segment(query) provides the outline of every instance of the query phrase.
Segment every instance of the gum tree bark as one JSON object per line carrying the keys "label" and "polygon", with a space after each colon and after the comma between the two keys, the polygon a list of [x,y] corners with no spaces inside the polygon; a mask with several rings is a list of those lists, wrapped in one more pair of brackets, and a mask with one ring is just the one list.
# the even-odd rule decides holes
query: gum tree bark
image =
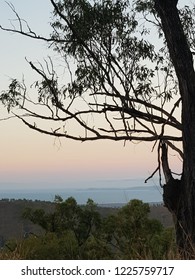
{"label": "gum tree bark", "polygon": [[195,76],[192,53],[188,44],[182,25],[177,8],[177,1],[169,0],[155,0],[155,7],[161,19],[162,27],[166,40],[172,62],[174,66],[179,83],[179,88],[182,101],[182,124],[183,156],[183,172],[181,181],[172,179],[172,176],[168,176],[169,171],[166,167],[167,160],[166,155],[167,151],[165,145],[162,151],[162,162],[164,162],[164,166],[165,178],[167,178],[164,188],[164,195],[165,203],[174,216],[176,225],[177,242],[180,249],[186,258],[192,258],[195,254]]}

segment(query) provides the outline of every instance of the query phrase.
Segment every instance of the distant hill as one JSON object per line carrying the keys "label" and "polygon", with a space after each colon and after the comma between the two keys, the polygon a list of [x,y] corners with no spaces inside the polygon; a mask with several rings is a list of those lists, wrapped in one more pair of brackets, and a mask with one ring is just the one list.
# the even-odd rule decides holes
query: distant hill
{"label": "distant hill", "polygon": [[20,200],[10,199],[12,200],[7,199],[4,199],[0,200],[0,247],[5,241],[5,240],[17,238],[22,238],[24,237],[26,233],[33,232],[37,234],[41,233],[43,231],[42,230],[39,226],[35,225],[29,221],[22,218],[22,214],[25,208],[29,207],[35,209],[43,208],[47,211],[53,211],[54,207],[54,204],[50,202],[25,200],[27,199]]}
{"label": "distant hill", "polygon": [[[35,201],[23,199],[19,200],[11,199],[12,200],[6,199],[2,199],[0,202],[0,248],[4,244],[6,240],[10,239],[14,239],[23,238],[27,234],[32,233],[39,234],[43,232],[42,228],[32,223],[28,220],[22,219],[22,214],[25,208],[29,207],[34,209],[38,209],[42,208],[47,212],[53,212],[55,206],[53,202],[35,200]],[[153,204],[150,206],[151,210],[150,217],[153,218],[158,219],[165,227],[169,227],[173,225],[172,216],[165,207],[161,204]],[[98,206],[98,210],[102,216],[106,216],[115,213],[118,209],[125,205],[115,205],[109,204],[111,205],[102,205]]]}

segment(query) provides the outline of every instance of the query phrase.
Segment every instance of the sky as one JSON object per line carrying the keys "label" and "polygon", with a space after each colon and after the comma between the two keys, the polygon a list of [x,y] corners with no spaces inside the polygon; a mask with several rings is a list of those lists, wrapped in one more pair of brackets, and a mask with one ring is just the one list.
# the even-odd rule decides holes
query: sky
{"label": "sky", "polygon": [[[124,179],[147,178],[157,168],[157,155],[151,152],[152,144],[148,143],[137,144],[127,143],[125,147],[123,142],[118,142],[102,141],[81,143],[65,139],[57,139],[32,131],[17,119],[11,119],[8,121],[0,121],[0,182],[59,182],[68,181],[113,179],[118,180]],[[7,33],[0,30],[0,91],[5,90],[9,84],[10,78],[17,78],[21,80],[24,74],[26,82],[33,82],[34,77],[31,70],[26,61],[25,57],[33,61],[41,61],[49,55],[54,55],[47,47],[45,43],[41,41],[34,41],[16,34]],[[13,0],[11,1],[22,18],[26,19],[30,27],[38,33],[47,36],[50,32],[49,25],[52,9],[48,0]],[[6,27],[10,26],[9,19],[13,19],[14,16],[7,4],[1,0],[0,3],[0,24]],[[1,105],[0,110],[0,118],[4,118],[7,114],[5,109]],[[175,164],[175,158],[173,153],[171,160]],[[176,163],[174,169],[178,169]]]}

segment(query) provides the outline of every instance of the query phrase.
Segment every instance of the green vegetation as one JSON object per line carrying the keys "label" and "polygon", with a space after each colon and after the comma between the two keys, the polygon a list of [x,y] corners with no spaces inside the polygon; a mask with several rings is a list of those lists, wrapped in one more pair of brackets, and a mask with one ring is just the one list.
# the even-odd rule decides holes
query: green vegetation
{"label": "green vegetation", "polygon": [[[12,116],[17,116],[25,125],[31,129],[50,136],[81,141],[111,140],[138,143],[142,141],[151,143],[152,150],[157,154],[157,167],[146,181],[159,172],[161,185],[161,174],[164,174],[163,199],[164,203],[174,217],[178,249],[187,260],[195,257],[195,153],[195,69],[194,65],[195,43],[195,3],[186,3],[176,0],[101,0],[50,0],[52,11],[50,26],[52,30],[50,35],[46,37],[32,29],[28,23],[21,17],[12,4],[8,4],[15,16],[10,27],[4,27],[0,24],[0,29],[8,32],[12,32],[38,41],[42,40],[55,52],[55,56],[39,62],[28,61],[29,65],[38,78],[30,86],[22,79],[21,81],[13,77],[7,89],[2,91],[0,95],[0,101]],[[169,163],[169,157],[174,153],[175,159],[179,159],[181,174],[177,177]],[[57,65],[61,65],[67,75],[62,75]],[[55,62],[58,56],[59,64]]]}
{"label": "green vegetation", "polygon": [[85,206],[78,205],[75,199],[71,197],[64,201],[57,195],[54,202],[55,208],[50,212],[43,209],[38,209],[26,208],[23,214],[23,217],[38,225],[42,228],[42,233],[38,234],[30,234],[21,240],[15,241],[7,241],[0,254],[0,259],[43,259],[47,260],[52,259],[69,259],[73,260],[86,259],[164,259],[175,258],[176,254],[174,232],[172,228],[166,228],[157,220],[149,218],[150,209],[149,205],[139,200],[133,200],[123,207],[112,213],[104,216],[99,213],[97,205],[89,198]]}

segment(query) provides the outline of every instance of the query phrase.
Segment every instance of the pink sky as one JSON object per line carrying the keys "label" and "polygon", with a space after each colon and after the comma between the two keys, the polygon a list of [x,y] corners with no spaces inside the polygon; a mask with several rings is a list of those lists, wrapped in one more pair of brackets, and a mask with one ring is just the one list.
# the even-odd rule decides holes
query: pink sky
{"label": "pink sky", "polygon": [[146,176],[153,171],[156,154],[150,152],[149,145],[142,144],[136,145],[128,143],[124,148],[122,142],[118,143],[107,141],[91,142],[85,143],[75,142],[70,140],[62,139],[60,144],[58,139],[52,138],[32,131],[17,120],[10,120],[9,122],[0,122],[1,130],[1,154],[0,167],[1,181],[26,180],[46,180],[56,178],[59,180],[72,180],[98,178],[109,178],[107,179],[117,178],[121,179],[142,177]]}
{"label": "pink sky", "polygon": [[[139,177],[146,178],[154,171],[157,165],[157,155],[151,152],[152,145],[143,143],[138,145],[127,143],[125,149],[122,142],[118,143],[106,141],[96,142],[80,143],[62,139],[60,144],[58,140],[32,131],[26,127],[18,120],[11,120],[7,122],[0,122],[0,129],[1,133],[0,144],[0,181],[19,181],[32,180],[36,181],[41,180],[45,181],[50,180],[61,180],[98,179],[104,178],[111,179],[118,179],[135,178]],[[47,55],[45,44],[41,42],[36,42],[11,34],[0,31],[1,48],[0,55],[0,81],[1,79],[0,91],[6,88],[9,82],[9,77],[22,79],[23,73],[28,83],[33,81],[32,73],[25,60],[25,56],[30,60],[38,60]],[[33,1],[19,0],[11,1],[20,13],[26,16],[25,17],[36,30],[46,31],[48,33],[47,27],[50,15],[50,8],[47,0]],[[0,23],[9,26],[9,19],[13,17],[3,0],[0,4]],[[178,171],[176,160],[173,154],[172,163]],[[5,110],[1,109],[0,118],[4,117]],[[39,8],[37,11],[37,4]]]}
{"label": "pink sky", "polygon": [[[60,144],[58,139],[57,139],[37,133],[24,126],[19,120],[11,120],[7,122],[0,122],[1,132],[1,136],[0,140],[1,146],[0,175],[0,181],[18,181],[51,181],[57,182],[71,180],[76,181],[80,180],[103,179],[125,179],[146,178],[154,171],[157,166],[157,156],[155,152],[151,153],[152,145],[147,143],[136,144],[128,143],[124,148],[122,142],[99,141],[95,142],[87,142],[83,143],[62,139]],[[175,158],[173,153],[171,160],[174,167],[174,171],[178,171],[179,161]]]}

